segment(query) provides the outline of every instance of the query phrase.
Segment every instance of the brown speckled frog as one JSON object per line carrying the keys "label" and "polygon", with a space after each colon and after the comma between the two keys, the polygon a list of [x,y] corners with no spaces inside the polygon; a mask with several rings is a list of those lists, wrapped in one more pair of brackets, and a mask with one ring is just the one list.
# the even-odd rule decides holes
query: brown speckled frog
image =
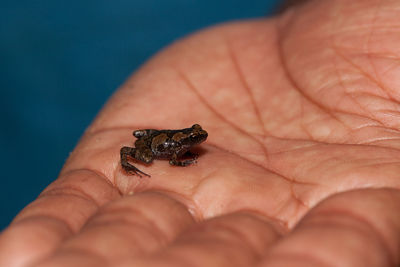
{"label": "brown speckled frog", "polygon": [[[127,159],[132,158],[146,163],[150,163],[155,159],[170,159],[169,164],[176,166],[187,166],[195,162],[197,155],[190,152],[189,149],[201,143],[206,140],[208,134],[199,124],[194,124],[191,128],[187,128],[178,130],[159,130],[151,129],[137,130],[132,133],[137,139],[135,142],[135,147],[122,147],[120,151],[121,161],[122,168],[128,173],[137,175],[141,177],[141,174],[151,177],[150,176],[129,163]],[[185,160],[179,160],[180,157],[190,158]]]}

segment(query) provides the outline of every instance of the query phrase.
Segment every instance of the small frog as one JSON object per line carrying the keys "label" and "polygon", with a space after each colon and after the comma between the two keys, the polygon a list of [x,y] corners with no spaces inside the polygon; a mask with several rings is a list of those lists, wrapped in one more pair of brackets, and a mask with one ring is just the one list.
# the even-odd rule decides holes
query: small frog
{"label": "small frog", "polygon": [[[169,164],[176,166],[187,166],[195,162],[198,155],[194,154],[189,151],[190,148],[201,143],[206,140],[208,134],[199,124],[195,124],[190,128],[186,128],[178,130],[161,130],[149,129],[137,130],[132,133],[137,139],[135,142],[135,147],[122,147],[120,151],[121,161],[122,168],[129,173],[142,177],[140,174],[150,177],[150,176],[129,163],[127,159],[132,158],[146,163],[150,163],[155,159],[170,159]],[[179,160],[180,157],[190,158],[186,160]]]}

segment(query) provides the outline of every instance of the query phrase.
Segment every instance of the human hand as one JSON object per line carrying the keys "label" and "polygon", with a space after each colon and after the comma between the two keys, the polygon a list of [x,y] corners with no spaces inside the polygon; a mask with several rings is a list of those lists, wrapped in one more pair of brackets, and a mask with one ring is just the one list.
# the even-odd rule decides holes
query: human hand
{"label": "human hand", "polygon": [[[287,11],[279,17],[235,23],[209,29],[177,42],[148,62],[118,90],[86,132],[56,180],[31,204],[22,211],[0,237],[0,266],[397,266],[399,262],[400,204],[399,102],[398,78],[399,74],[397,45],[399,37],[397,12],[400,8],[399,1],[357,0],[314,1]],[[168,161],[156,161],[150,166],[136,165],[145,172],[151,174],[151,178],[127,175],[120,169],[119,148],[133,143],[132,130],[143,128],[171,129],[187,127],[199,122],[210,135],[196,165],[183,168],[169,166]]]}

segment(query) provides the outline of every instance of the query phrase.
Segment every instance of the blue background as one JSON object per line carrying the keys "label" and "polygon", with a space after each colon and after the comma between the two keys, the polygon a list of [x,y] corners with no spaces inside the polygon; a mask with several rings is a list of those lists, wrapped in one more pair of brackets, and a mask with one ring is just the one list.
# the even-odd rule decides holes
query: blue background
{"label": "blue background", "polygon": [[91,1],[87,0],[75,1],[51,0],[0,0],[0,117],[1,121],[0,142],[0,168],[1,178],[0,201],[0,229],[4,228],[21,209],[35,198],[57,175],[65,160],[82,133],[111,94],[135,69],[159,49],[176,39],[203,27],[228,20],[264,16],[275,11],[280,0],[255,0],[251,1],[229,0],[135,0]]}

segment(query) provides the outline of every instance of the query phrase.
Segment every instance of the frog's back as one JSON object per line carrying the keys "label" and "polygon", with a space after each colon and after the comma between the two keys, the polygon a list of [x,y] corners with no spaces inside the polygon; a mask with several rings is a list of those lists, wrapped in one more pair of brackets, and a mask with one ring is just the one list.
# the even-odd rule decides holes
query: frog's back
{"label": "frog's back", "polygon": [[183,131],[181,130],[160,130],[159,133],[162,133],[167,135],[169,137],[167,138],[172,138],[176,133],[181,132]]}
{"label": "frog's back", "polygon": [[157,135],[156,133],[152,133],[152,134],[145,136],[143,136],[139,138],[135,141],[135,147],[138,148],[145,148],[145,147],[149,148],[151,145],[153,138]]}

